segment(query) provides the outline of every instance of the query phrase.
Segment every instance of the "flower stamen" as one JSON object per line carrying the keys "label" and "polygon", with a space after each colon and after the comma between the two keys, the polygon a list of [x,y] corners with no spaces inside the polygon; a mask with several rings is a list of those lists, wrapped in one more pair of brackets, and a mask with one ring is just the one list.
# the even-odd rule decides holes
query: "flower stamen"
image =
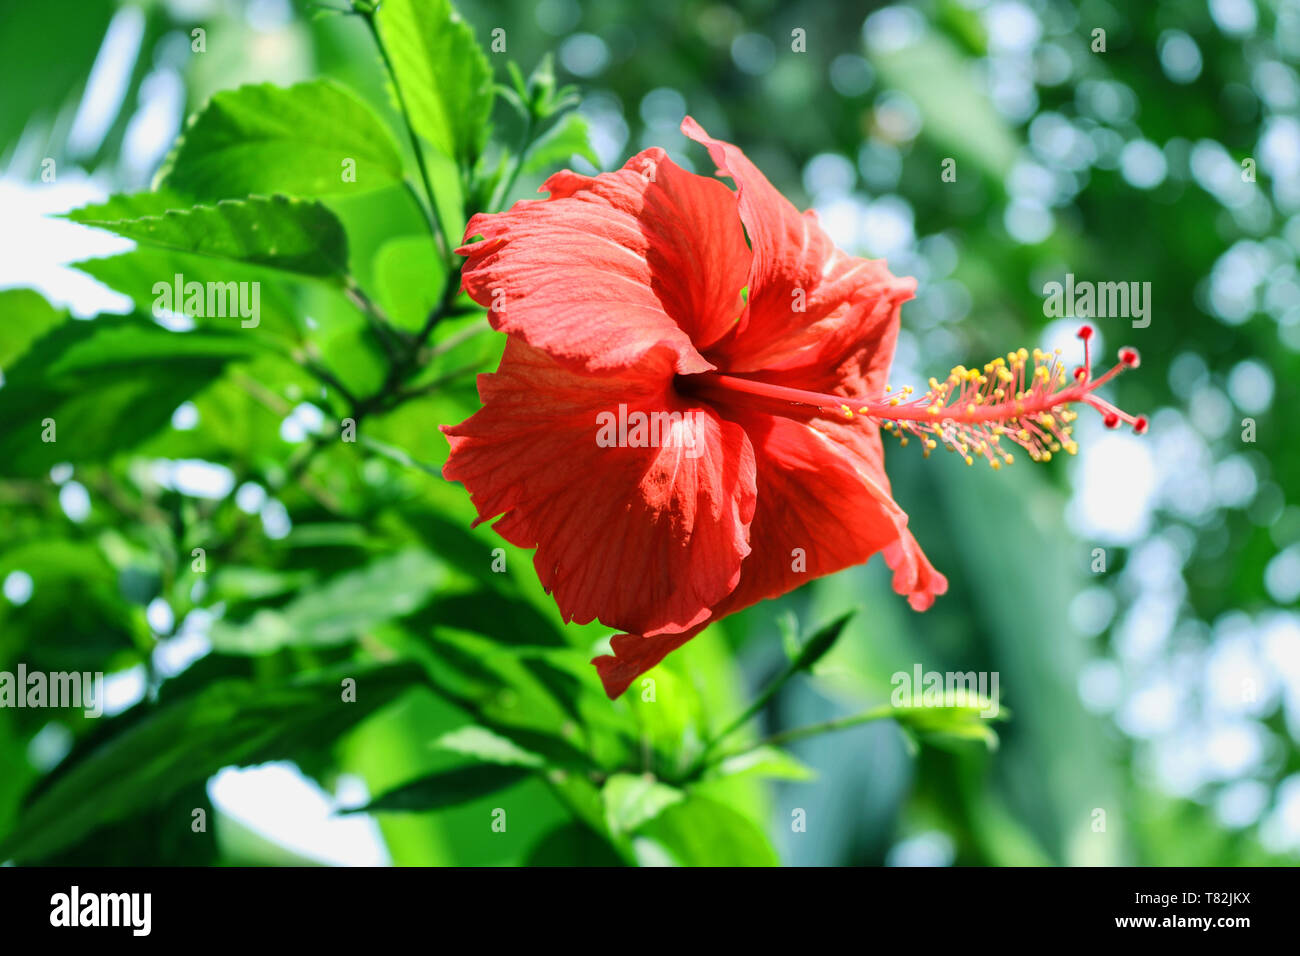
{"label": "flower stamen", "polygon": [[1020,349],[994,359],[980,368],[954,367],[942,382],[931,377],[928,390],[914,399],[911,387],[897,391],[887,388],[884,397],[865,401],[785,387],[734,376],[711,373],[702,376],[705,387],[817,408],[850,420],[858,416],[877,421],[884,431],[898,438],[904,447],[912,436],[919,439],[925,456],[940,445],[960,455],[969,466],[982,457],[996,470],[1015,461],[1005,446],[1018,445],[1035,461],[1049,461],[1056,452],[1078,453],[1072,430],[1078,413],[1069,407],[1080,402],[1098,410],[1108,428],[1128,423],[1139,435],[1148,429],[1147,417],[1128,414],[1095,392],[1126,369],[1138,367],[1140,360],[1136,349],[1121,348],[1117,364],[1093,379],[1089,342],[1094,329],[1083,325],[1078,334],[1084,345],[1084,364],[1069,375],[1058,351]]}

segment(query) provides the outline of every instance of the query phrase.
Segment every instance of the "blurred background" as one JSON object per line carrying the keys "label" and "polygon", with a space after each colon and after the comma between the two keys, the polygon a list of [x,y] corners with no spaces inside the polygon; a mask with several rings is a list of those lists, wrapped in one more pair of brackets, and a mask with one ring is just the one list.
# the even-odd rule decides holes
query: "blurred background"
{"label": "blurred background", "polygon": [[[675,862],[932,865],[1293,863],[1300,852],[1300,456],[1284,415],[1300,376],[1300,5],[1294,0],[1164,0],[1148,3],[946,0],[897,4],[576,0],[456,3],[484,48],[502,27],[508,52],[487,54],[500,83],[508,58],[527,71],[552,52],[562,81],[577,83],[601,168],[615,168],[638,149],[662,145],[683,167],[712,174],[706,155],[677,132],[687,111],[715,136],[736,142],[799,207],[813,206],[838,245],[919,279],[918,299],[905,306],[892,383],[910,385],[1021,346],[1059,347],[1075,362],[1079,319],[1048,317],[1043,286],[1063,279],[1150,283],[1150,325],[1097,318],[1102,360],[1124,344],[1139,348],[1143,365],[1111,389],[1120,406],[1152,418],[1142,438],[1080,415],[1078,457],[994,472],[890,445],[887,469],[917,537],[952,589],[922,616],[892,594],[880,561],[817,582],[716,625],[657,671],[658,701],[607,704],[581,668],[603,629],[561,627],[524,554],[511,547],[509,582],[478,572],[500,539],[476,529],[465,492],[435,477],[447,447],[435,428],[475,408],[472,377],[373,423],[374,446],[329,449],[297,467],[329,408],[302,369],[269,357],[226,372],[129,445],[89,461],[0,466],[0,665],[105,670],[109,716],[96,723],[67,712],[0,710],[0,836],[56,813],[41,796],[72,796],[77,764],[102,759],[103,743],[222,679],[260,687],[370,660],[417,659],[434,677],[337,733],[314,721],[264,751],[220,747],[187,722],[154,728],[149,752],[177,752],[170,788],[114,789],[61,838],[16,854],[25,861],[560,864],[604,859],[571,825],[571,799],[536,777],[426,813],[340,815],[336,811],[462,759],[464,748],[433,745],[525,685],[482,664],[521,664],[531,693],[551,695],[518,725],[545,737],[544,713],[607,773],[665,770],[688,743],[736,714],[785,663],[782,629],[804,632],[853,606],[865,607],[814,674],[791,681],[761,715],[764,733],[800,726],[887,702],[896,671],[997,671],[1008,719],[996,725],[1000,745],[913,743],[888,722],[795,743],[796,765],[704,783],[658,823]],[[4,4],[0,18],[0,369],[66,310],[77,321],[149,307],[152,280],[179,270],[122,239],[51,217],[113,194],[146,189],[190,113],[223,88],[332,75],[359,92],[399,131],[376,54],[361,23],[284,0],[54,0]],[[330,202],[349,230],[355,274],[400,313],[404,287],[383,248],[421,226],[399,188],[367,199]],[[268,274],[263,308],[304,316],[349,383],[373,374],[342,297]],[[284,630],[325,624],[338,638],[297,643]],[[485,336],[466,354],[488,370],[501,346]],[[248,725],[248,736],[303,717],[294,709]],[[512,828],[494,834],[486,814],[504,805]],[[189,555],[202,544],[213,570],[195,574]],[[212,819],[201,835],[189,825],[197,807]],[[456,690],[433,685],[452,672],[466,675]],[[541,171],[514,189],[531,196]]]}

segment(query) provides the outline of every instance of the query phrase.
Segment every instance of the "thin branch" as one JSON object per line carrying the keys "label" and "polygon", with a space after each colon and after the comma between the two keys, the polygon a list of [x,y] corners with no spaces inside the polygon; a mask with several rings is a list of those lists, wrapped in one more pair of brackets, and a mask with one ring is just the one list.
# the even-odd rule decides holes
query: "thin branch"
{"label": "thin branch", "polygon": [[389,358],[393,359],[398,355],[401,333],[394,327],[384,311],[363,291],[353,278],[349,276],[345,289],[346,296],[366,317]]}
{"label": "thin branch", "polygon": [[451,260],[445,229],[441,217],[423,149],[412,122],[408,106],[394,67],[383,41],[373,12],[365,12],[362,16],[370,31],[393,85],[398,103],[415,155],[428,201],[429,225],[439,259],[450,264]]}
{"label": "thin branch", "polygon": [[423,385],[415,388],[401,390],[394,397],[399,403],[423,396],[437,390],[441,387],[466,375],[477,370],[480,366],[481,362],[471,362],[454,369]]}
{"label": "thin branch", "polygon": [[[456,347],[492,329],[484,317],[481,321],[472,324],[440,343],[428,353],[428,359],[432,360],[451,351]],[[449,314],[443,317],[451,317]]]}
{"label": "thin branch", "polygon": [[863,724],[893,717],[895,709],[890,705],[883,705],[857,714],[833,719],[777,733],[746,747],[718,755],[704,762],[702,769],[713,766],[724,761],[753,751],[763,747],[775,747],[822,734],[846,729]]}

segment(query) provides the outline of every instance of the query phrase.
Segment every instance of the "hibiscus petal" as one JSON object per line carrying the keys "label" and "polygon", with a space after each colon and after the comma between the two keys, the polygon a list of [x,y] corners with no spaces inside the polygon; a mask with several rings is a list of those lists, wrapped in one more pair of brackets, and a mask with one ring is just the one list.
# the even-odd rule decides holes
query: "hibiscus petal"
{"label": "hibiscus petal", "polygon": [[[742,428],[721,418],[708,407],[684,399],[672,391],[673,352],[665,347],[648,354],[639,368],[594,374],[577,371],[512,336],[497,372],[478,378],[483,408],[464,423],[445,429],[452,448],[443,476],[467,485],[482,522],[502,514],[494,529],[514,545],[537,549],[534,562],[542,584],[553,594],[565,620],[586,623],[596,618],[610,626],[642,633],[685,630],[708,618],[710,608],[735,587],[749,545],[748,527],[755,508],[755,455]],[[677,413],[680,421],[670,441],[662,429],[658,447],[600,447],[600,413],[617,415],[620,402],[626,405],[628,422],[635,427],[634,413]]]}
{"label": "hibiscus petal", "polygon": [[946,580],[931,568],[907,528],[907,515],[888,493],[888,481],[879,465],[880,453],[869,456],[837,439],[824,423],[773,416],[748,408],[735,412],[723,407],[722,415],[743,425],[754,445],[757,462],[759,503],[751,527],[752,552],[742,566],[741,582],[715,614],[731,613],[757,601],[783,594],[811,579],[866,562],[872,555],[902,542],[894,582],[896,590],[910,597],[920,588],[930,595],[946,590]]}
{"label": "hibiscus petal", "polygon": [[852,257],[838,250],[819,224],[815,212],[800,213],[736,146],[712,138],[689,116],[682,123],[682,133],[706,146],[720,174],[730,177],[737,185],[739,211],[753,248],[746,311],[730,335],[712,348],[707,357],[722,369],[735,373],[808,363],[818,356],[879,335],[879,323],[894,306],[912,297],[916,280],[892,276],[883,261]]}
{"label": "hibiscus petal", "polygon": [[[934,569],[907,528],[907,516],[890,495],[880,462],[879,435],[874,436],[875,455],[865,455],[872,437],[849,445],[833,437],[827,423],[814,419],[799,421],[746,408],[720,407],[725,417],[743,424],[754,445],[758,469],[758,504],[751,526],[752,551],[742,564],[739,585],[713,609],[712,621],[762,600],[784,594],[812,579],[863,563],[879,551],[894,572],[892,585],[918,611],[930,607],[935,596],[948,590],[946,578]],[[609,697],[617,697],[641,674],[702,630],[710,620],[685,633],[653,636],[619,635],[611,641],[614,654],[593,659]]]}
{"label": "hibiscus petal", "polygon": [[620,696],[636,678],[658,664],[667,654],[681,646],[700,632],[711,621],[707,621],[681,633],[646,636],[631,634],[616,634],[611,640],[612,654],[596,657],[591,662],[596,668],[608,697],[612,700]]}
{"label": "hibiscus petal", "polygon": [[936,570],[925,556],[910,530],[902,529],[898,540],[884,548],[882,553],[888,566],[895,571],[892,583],[896,592],[907,595],[910,606],[917,611],[926,611],[933,605],[935,597],[946,592],[948,585],[946,577]]}
{"label": "hibiscus petal", "polygon": [[487,307],[492,327],[518,336],[573,367],[588,370],[629,368],[650,352],[666,347],[673,354],[676,372],[691,373],[713,368],[698,352],[726,334],[742,311],[741,293],[751,260],[737,211],[735,195],[719,181],[684,171],[656,147],[635,156],[621,170],[590,177],[567,171],[552,176],[541,188],[551,194],[549,199],[517,202],[508,212],[475,215],[467,225],[462,287],[474,300]]}

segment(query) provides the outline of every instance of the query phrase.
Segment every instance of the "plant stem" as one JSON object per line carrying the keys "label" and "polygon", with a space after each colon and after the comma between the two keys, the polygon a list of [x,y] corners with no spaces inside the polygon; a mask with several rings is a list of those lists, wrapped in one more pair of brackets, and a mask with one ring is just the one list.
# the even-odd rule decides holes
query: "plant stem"
{"label": "plant stem", "polygon": [[532,114],[528,113],[525,117],[523,131],[518,149],[511,166],[510,172],[506,178],[495,191],[490,203],[490,210],[497,210],[503,205],[521,170],[524,160],[524,155],[532,143],[533,121]]}
{"label": "plant stem", "polygon": [[436,378],[428,383],[412,389],[406,389],[398,392],[395,397],[399,403],[430,393],[450,382],[461,378],[479,368],[481,363],[476,361],[461,366]]}
{"label": "plant stem", "polygon": [[[455,304],[460,288],[460,262],[450,251],[422,145],[413,125],[405,97],[376,21],[376,11],[373,5],[356,3],[353,11],[365,21],[393,85],[401,114],[414,152],[427,199],[427,216],[437,255],[447,266],[446,283],[438,302],[430,311],[418,333],[412,335],[397,329],[355,281],[349,278],[345,290],[347,297],[366,316],[388,357],[388,371],[382,384],[375,393],[364,398],[355,397],[335,374],[310,356],[302,364],[321,382],[336,389],[350,407],[350,416],[357,428],[367,416],[393,409],[410,399],[427,393],[469,369],[459,369],[417,389],[402,388],[420,363],[421,352],[441,319],[458,311]],[[333,440],[333,436],[317,436],[300,457],[291,464],[291,480],[298,480],[319,451]],[[441,354],[482,329],[476,326],[446,341],[434,354]],[[410,180],[403,180],[417,205],[425,206]]]}
{"label": "plant stem", "polygon": [[432,359],[447,353],[459,345],[474,338],[491,329],[487,321],[484,319],[465,328],[446,339],[430,351],[429,356]]}
{"label": "plant stem", "polygon": [[370,31],[394,88],[400,111],[410,139],[427,197],[429,224],[437,254],[442,261],[450,265],[452,261],[446,236],[422,145],[412,123],[405,97],[391,60],[378,29],[375,12],[361,14]]}
{"label": "plant stem", "polygon": [[884,705],[853,715],[833,719],[771,735],[755,746],[778,746],[817,735],[840,730],[883,719],[888,719],[893,716],[894,708],[890,705]]}
{"label": "plant stem", "polygon": [[754,700],[747,709],[707,742],[699,760],[705,761],[717,746],[724,740],[747,723],[762,710],[788,680],[802,669],[796,661],[791,661],[786,667]]}
{"label": "plant stem", "polygon": [[711,766],[731,758],[745,754],[762,747],[779,746],[825,733],[834,732],[878,720],[893,718],[894,708],[890,705],[883,705],[857,714],[833,719],[777,733],[746,747],[720,755],[707,761],[704,766]]}
{"label": "plant stem", "polygon": [[396,329],[380,307],[367,295],[349,275],[345,289],[346,296],[366,317],[390,360],[397,357],[397,343],[403,335]]}

